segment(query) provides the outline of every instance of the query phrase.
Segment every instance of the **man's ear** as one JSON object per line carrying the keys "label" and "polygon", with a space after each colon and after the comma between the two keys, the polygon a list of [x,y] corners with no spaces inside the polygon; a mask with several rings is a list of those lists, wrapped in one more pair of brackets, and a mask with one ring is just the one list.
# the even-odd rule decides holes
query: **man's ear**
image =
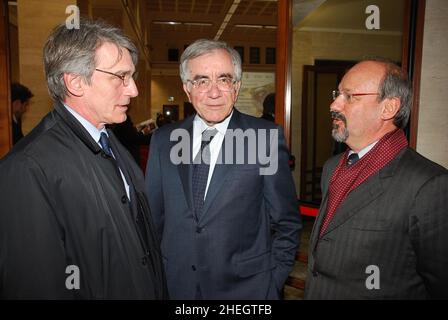
{"label": "man's ear", "polygon": [[242,81],[239,81],[235,83],[235,103],[238,97],[239,91],[242,83],[240,82]]}
{"label": "man's ear", "polygon": [[391,98],[386,98],[383,102],[383,108],[382,112],[381,117],[384,120],[388,120],[393,119],[400,109],[401,105],[400,99],[397,97],[393,97]]}
{"label": "man's ear", "polygon": [[63,77],[66,87],[70,94],[74,96],[79,97],[83,96],[83,89],[84,91],[83,85],[82,78],[80,75],[68,73],[64,73]]}
{"label": "man's ear", "polygon": [[20,111],[21,106],[21,102],[20,99],[17,99],[12,102],[12,112],[15,113],[19,111]]}
{"label": "man's ear", "polygon": [[184,83],[183,85],[183,89],[186,94],[188,98],[190,103],[192,102],[191,99],[190,92],[188,91],[187,84]]}

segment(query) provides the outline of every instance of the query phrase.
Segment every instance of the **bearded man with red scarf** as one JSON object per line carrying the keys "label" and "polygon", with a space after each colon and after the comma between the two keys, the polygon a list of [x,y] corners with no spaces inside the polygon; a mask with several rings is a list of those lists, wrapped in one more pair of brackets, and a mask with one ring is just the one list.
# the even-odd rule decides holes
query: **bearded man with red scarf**
{"label": "bearded man with red scarf", "polygon": [[448,298],[448,203],[448,170],[427,159],[409,147],[403,130],[408,122],[412,97],[410,84],[405,73],[393,63],[380,59],[362,61],[349,70],[333,94],[334,101],[329,108],[333,119],[332,137],[339,142],[344,142],[350,147],[347,151],[328,160],[324,167],[321,181],[323,198],[318,217],[314,226],[310,242],[308,270],[305,298],[310,299],[421,299]]}

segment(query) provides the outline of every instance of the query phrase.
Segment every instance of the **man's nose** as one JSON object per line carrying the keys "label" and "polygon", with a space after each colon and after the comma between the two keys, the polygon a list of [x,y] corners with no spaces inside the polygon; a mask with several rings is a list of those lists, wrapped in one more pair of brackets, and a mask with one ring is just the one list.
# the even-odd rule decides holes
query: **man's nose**
{"label": "man's nose", "polygon": [[213,97],[213,98],[217,97],[221,95],[221,90],[218,88],[217,83],[213,82],[211,83],[211,87],[208,92],[208,96]]}
{"label": "man's nose", "polygon": [[135,80],[132,78],[130,78],[130,80],[129,84],[124,88],[126,89],[125,94],[131,97],[136,97],[138,95],[138,91]]}
{"label": "man's nose", "polygon": [[340,111],[342,110],[344,105],[343,97],[344,96],[340,95],[330,104],[330,111]]}

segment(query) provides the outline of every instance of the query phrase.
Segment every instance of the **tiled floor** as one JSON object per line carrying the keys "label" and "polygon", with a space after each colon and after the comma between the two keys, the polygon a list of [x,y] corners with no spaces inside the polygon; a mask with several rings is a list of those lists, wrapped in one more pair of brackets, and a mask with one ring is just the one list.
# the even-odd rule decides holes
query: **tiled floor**
{"label": "tiled floor", "polygon": [[[296,259],[295,265],[284,288],[284,300],[299,300],[303,299],[304,290],[303,290],[306,279],[306,262],[300,261]],[[297,256],[303,257],[307,255],[308,251],[308,245],[310,236],[314,222],[314,219],[305,217],[303,219],[303,226],[304,226],[301,237],[301,242]]]}

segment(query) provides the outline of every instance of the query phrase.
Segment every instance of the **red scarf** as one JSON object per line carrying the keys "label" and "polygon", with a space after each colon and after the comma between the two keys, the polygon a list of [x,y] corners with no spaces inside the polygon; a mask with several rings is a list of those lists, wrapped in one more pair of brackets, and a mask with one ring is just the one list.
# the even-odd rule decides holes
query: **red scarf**
{"label": "red scarf", "polygon": [[320,230],[320,236],[322,236],[332,219],[337,209],[351,191],[355,189],[371,176],[379,171],[395,158],[402,149],[407,147],[408,143],[403,130],[397,129],[383,136],[374,147],[354,164],[348,167],[346,161],[348,156],[349,150],[346,151],[335,170],[330,180],[326,213],[323,223]]}

